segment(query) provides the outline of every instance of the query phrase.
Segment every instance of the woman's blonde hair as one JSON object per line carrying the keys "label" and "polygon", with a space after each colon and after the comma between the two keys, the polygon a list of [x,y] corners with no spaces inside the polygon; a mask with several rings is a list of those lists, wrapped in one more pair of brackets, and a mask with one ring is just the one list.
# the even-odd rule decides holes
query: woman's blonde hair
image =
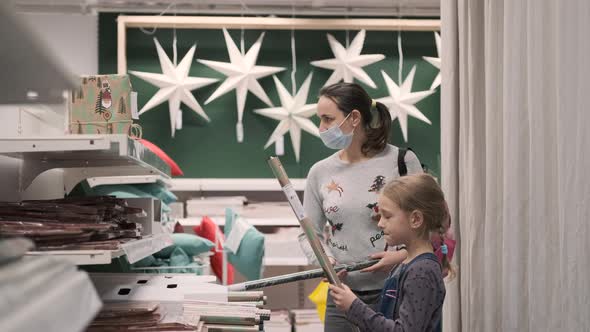
{"label": "woman's blonde hair", "polygon": [[[450,216],[447,204],[442,191],[435,179],[429,174],[422,173],[403,176],[396,179],[388,183],[382,190],[383,195],[394,202],[404,211],[408,213],[415,211],[422,213],[424,221],[422,231],[428,234],[435,232],[439,234],[442,241],[444,241],[445,234],[450,226]],[[447,254],[443,254],[442,264],[443,270],[448,271],[451,278],[454,274],[454,270],[449,261]]]}

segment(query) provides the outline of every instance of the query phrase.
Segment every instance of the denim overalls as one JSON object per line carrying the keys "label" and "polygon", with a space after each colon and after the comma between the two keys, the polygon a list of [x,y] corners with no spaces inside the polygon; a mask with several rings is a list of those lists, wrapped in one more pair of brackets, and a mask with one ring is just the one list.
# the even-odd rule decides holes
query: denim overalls
{"label": "denim overalls", "polygon": [[[402,264],[395,268],[385,282],[381,295],[381,304],[379,310],[387,319],[395,319],[394,312],[395,314],[399,306],[398,299],[401,292],[401,287],[406,278],[405,273],[412,264],[421,260],[428,259],[432,260],[440,264],[438,258],[432,253],[424,253],[415,258],[407,264]],[[437,324],[435,331],[442,332],[442,321]]]}

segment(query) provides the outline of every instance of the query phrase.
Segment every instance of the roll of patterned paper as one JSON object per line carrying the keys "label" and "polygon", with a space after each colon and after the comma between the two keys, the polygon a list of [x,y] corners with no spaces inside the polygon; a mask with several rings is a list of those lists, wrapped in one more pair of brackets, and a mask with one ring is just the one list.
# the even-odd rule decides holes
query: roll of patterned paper
{"label": "roll of patterned paper", "polygon": [[232,291],[228,292],[228,302],[254,302],[263,301],[264,299],[264,294],[262,291],[240,292],[230,292]]}
{"label": "roll of patterned paper", "polygon": [[313,228],[311,220],[305,215],[305,212],[300,200],[285,171],[278,157],[270,157],[268,163],[279,182],[303,230],[320,265],[325,272],[326,276],[330,283],[340,286],[341,284],[333,267],[329,260],[319,239]]}
{"label": "roll of patterned paper", "polygon": [[[320,268],[312,270],[293,273],[272,277],[235,284],[228,286],[228,291],[246,291],[254,289],[258,289],[292,282],[316,278],[325,277],[324,270]],[[334,267],[337,272],[344,270],[349,272],[356,271],[369,267],[377,263],[379,259],[370,260],[351,264],[341,264]]]}
{"label": "roll of patterned paper", "polygon": [[265,301],[255,301],[257,302],[249,301],[226,302],[213,302],[207,301],[189,300],[185,300],[184,303],[189,306],[201,306],[205,305],[228,306],[236,307],[240,308],[245,307],[259,309],[263,309],[264,305],[266,304]]}
{"label": "roll of patterned paper", "polygon": [[[263,308],[267,303],[266,304],[266,300],[262,301],[252,302],[247,301],[231,302],[242,306],[247,306],[259,308]],[[265,297],[266,299],[266,296]]]}
{"label": "roll of patterned paper", "polygon": [[187,299],[183,300],[184,305],[195,306],[208,306],[206,305],[218,306],[223,307],[221,306],[230,307],[248,307],[255,308],[256,304],[256,302],[252,302],[248,301],[244,302],[227,302],[207,301]]}
{"label": "roll of patterned paper", "polygon": [[200,315],[200,320],[208,324],[216,324],[239,325],[245,325],[249,326],[256,325],[260,324],[260,319],[257,315],[253,313],[241,312],[203,312],[198,314]]}
{"label": "roll of patterned paper", "polygon": [[255,316],[261,320],[269,320],[271,315],[271,311],[266,309],[261,309],[254,307],[233,306],[222,304],[216,304],[212,303],[208,304],[203,304],[192,302],[185,303],[184,302],[183,306],[184,313],[193,315],[197,315],[201,316],[205,315],[209,313],[221,313],[230,314],[238,312],[244,314],[250,314]]}
{"label": "roll of patterned paper", "polygon": [[234,326],[230,325],[210,324],[206,324],[207,330],[209,332],[250,332],[248,331],[254,332],[258,332],[260,327],[256,326]]}

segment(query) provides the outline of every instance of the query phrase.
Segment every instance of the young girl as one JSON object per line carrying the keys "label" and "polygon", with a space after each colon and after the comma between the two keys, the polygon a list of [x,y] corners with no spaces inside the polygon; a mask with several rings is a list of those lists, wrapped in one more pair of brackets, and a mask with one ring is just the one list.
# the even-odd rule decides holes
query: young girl
{"label": "young girl", "polygon": [[[347,319],[364,331],[439,331],[445,292],[441,266],[433,251],[430,234],[435,232],[444,237],[449,218],[443,193],[432,176],[425,174],[415,174],[396,179],[385,186],[378,200],[381,218],[377,226],[384,231],[386,242],[391,246],[405,244],[408,255],[405,261],[393,269],[383,288],[381,295],[381,302],[376,312],[357,298],[351,290],[344,283],[341,288],[330,284],[331,294],[338,308],[346,313]],[[444,244],[442,250],[443,255],[442,266],[453,274],[447,258],[448,250]]]}

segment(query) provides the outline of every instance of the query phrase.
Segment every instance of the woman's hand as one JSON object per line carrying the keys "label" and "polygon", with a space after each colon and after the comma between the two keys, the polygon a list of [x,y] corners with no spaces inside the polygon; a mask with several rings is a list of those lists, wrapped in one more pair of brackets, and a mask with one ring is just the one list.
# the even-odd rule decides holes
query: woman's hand
{"label": "woman's hand", "polygon": [[[329,256],[328,259],[331,265],[334,266],[338,263],[336,261],[333,257]],[[322,280],[322,282],[329,282],[329,281],[325,276]]]}
{"label": "woman's hand", "polygon": [[407,257],[407,251],[404,249],[397,251],[387,251],[381,252],[371,255],[371,259],[375,259],[379,258],[381,260],[373,265],[360,271],[362,272],[374,272],[378,271],[383,272],[388,272],[396,265],[404,261]]}
{"label": "woman's hand", "polygon": [[350,289],[349,287],[344,284],[341,284],[341,287],[333,285],[329,285],[330,293],[333,299],[336,306],[342,311],[348,311],[353,302],[357,297]]}
{"label": "woman's hand", "polygon": [[332,266],[336,265],[336,261],[334,257],[328,256],[328,259],[330,263]]}

